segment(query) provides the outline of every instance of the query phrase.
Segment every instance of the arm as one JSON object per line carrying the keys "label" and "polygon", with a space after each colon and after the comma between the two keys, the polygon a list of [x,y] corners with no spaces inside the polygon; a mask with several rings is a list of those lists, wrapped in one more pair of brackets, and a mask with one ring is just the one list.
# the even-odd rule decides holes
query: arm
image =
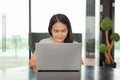
{"label": "arm", "polygon": [[80,65],[83,65],[84,63],[82,59],[80,61]]}
{"label": "arm", "polygon": [[36,53],[35,50],[30,60],[29,61],[29,66],[31,66],[35,71],[36,67]]}

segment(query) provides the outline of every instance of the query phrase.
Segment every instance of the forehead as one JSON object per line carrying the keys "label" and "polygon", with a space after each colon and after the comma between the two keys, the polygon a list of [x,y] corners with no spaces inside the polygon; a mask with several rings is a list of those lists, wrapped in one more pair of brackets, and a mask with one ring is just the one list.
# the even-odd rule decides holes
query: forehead
{"label": "forehead", "polygon": [[67,25],[60,22],[58,22],[54,24],[52,28],[55,29],[67,29]]}

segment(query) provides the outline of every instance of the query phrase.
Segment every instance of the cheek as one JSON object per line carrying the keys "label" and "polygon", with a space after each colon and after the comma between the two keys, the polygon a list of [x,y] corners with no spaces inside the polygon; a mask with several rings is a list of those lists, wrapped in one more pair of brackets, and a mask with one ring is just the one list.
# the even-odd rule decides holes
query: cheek
{"label": "cheek", "polygon": [[65,35],[67,36],[68,33],[66,31]]}
{"label": "cheek", "polygon": [[58,35],[57,34],[53,32],[52,35],[52,37],[57,37]]}
{"label": "cheek", "polygon": [[67,31],[65,34],[64,32],[64,36],[67,37],[68,33]]}

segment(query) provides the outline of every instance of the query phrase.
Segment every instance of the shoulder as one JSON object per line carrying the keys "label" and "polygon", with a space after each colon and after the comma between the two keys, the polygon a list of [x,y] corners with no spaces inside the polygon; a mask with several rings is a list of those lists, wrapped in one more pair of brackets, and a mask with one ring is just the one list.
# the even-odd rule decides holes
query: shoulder
{"label": "shoulder", "polygon": [[39,43],[52,43],[52,41],[51,37],[47,38],[46,38],[39,41]]}
{"label": "shoulder", "polygon": [[77,41],[73,41],[73,43],[79,43]]}

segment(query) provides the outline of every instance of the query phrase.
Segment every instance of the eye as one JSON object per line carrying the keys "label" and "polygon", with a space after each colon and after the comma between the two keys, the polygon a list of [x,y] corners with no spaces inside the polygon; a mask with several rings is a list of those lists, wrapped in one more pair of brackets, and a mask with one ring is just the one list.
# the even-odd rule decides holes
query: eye
{"label": "eye", "polygon": [[68,30],[65,29],[60,32],[66,32]]}
{"label": "eye", "polygon": [[60,32],[58,30],[54,30],[55,33]]}

